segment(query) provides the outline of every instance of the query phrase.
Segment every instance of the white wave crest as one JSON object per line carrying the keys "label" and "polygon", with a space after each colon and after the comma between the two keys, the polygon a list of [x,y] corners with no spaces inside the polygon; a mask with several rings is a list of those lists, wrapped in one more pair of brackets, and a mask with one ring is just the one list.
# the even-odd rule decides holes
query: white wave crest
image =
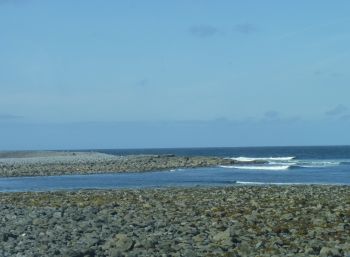
{"label": "white wave crest", "polygon": [[184,171],[185,169],[178,168],[176,169],[171,169],[167,171],[171,172]]}
{"label": "white wave crest", "polygon": [[294,162],[284,161],[281,162],[273,161],[272,162],[268,162],[269,165],[286,165],[291,166],[298,165],[298,162]]}
{"label": "white wave crest", "polygon": [[287,182],[259,182],[243,181],[236,181],[236,184],[240,184],[255,185],[303,185],[308,183]]}
{"label": "white wave crest", "polygon": [[278,166],[219,166],[222,168],[240,169],[251,170],[276,170],[274,171],[281,170],[286,170],[290,168],[292,166],[288,165],[282,165]]}
{"label": "white wave crest", "polygon": [[341,162],[335,161],[311,161],[307,162],[300,162],[295,165],[296,167],[305,168],[324,168],[338,166],[342,163]]}
{"label": "white wave crest", "polygon": [[293,156],[289,157],[253,157],[233,157],[228,159],[235,160],[241,162],[245,162],[262,161],[289,161],[295,159],[295,157]]}

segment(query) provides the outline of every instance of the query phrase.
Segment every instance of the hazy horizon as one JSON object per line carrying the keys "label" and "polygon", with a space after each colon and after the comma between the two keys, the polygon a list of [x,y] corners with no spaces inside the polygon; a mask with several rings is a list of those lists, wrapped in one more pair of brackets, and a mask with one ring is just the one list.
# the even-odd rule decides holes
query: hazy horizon
{"label": "hazy horizon", "polygon": [[343,0],[332,3],[327,1],[285,2],[270,0],[262,2],[230,1],[149,1],[145,2],[87,1],[0,0],[0,26],[2,33],[0,45],[0,150],[45,149],[216,147],[307,145],[350,145],[350,113],[349,94],[350,40],[348,11],[350,2]]}

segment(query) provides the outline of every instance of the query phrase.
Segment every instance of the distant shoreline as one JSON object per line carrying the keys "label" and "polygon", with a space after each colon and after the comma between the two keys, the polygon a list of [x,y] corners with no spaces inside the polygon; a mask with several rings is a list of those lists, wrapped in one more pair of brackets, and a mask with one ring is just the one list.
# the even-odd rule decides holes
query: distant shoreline
{"label": "distant shoreline", "polygon": [[228,165],[237,164],[237,161],[213,156],[176,156],[171,154],[157,155],[135,155],[119,156],[95,152],[34,151],[21,151],[17,152],[4,152],[0,153],[0,177],[38,176],[61,175],[93,174],[106,173],[137,172],[142,172],[160,170],[165,170],[181,168],[211,167],[221,165]]}

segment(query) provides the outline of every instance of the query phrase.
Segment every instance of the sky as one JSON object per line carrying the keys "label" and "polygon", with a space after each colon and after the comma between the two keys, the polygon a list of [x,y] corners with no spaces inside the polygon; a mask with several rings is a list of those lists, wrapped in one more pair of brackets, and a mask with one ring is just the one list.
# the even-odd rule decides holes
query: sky
{"label": "sky", "polygon": [[199,0],[156,1],[68,0],[53,1],[35,0],[0,0],[0,150],[41,149],[130,148],[171,147],[258,146],[291,145],[350,145],[350,32],[350,1],[342,0],[334,2],[323,0],[298,1],[256,0],[219,1]]}

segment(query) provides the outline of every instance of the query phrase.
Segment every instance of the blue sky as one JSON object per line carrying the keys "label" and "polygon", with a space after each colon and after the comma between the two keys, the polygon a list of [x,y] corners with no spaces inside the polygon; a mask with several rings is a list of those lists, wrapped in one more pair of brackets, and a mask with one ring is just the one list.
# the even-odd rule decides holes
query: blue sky
{"label": "blue sky", "polygon": [[350,2],[346,1],[264,1],[86,1],[0,0],[0,149],[124,148],[137,147],[224,146],[350,144],[350,84],[350,20],[349,16]]}

